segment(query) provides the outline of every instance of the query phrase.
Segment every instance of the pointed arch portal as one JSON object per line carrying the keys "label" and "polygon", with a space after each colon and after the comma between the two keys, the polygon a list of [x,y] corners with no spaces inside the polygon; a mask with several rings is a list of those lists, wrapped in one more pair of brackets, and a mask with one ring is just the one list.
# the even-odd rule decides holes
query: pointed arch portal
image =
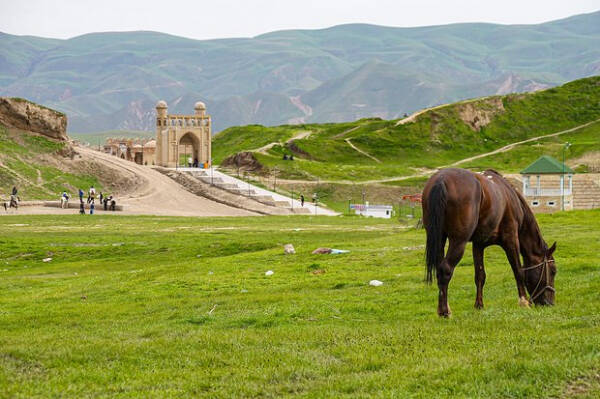
{"label": "pointed arch portal", "polygon": [[178,166],[192,166],[189,164],[197,164],[200,157],[200,140],[194,133],[190,132],[186,132],[180,139],[178,145]]}

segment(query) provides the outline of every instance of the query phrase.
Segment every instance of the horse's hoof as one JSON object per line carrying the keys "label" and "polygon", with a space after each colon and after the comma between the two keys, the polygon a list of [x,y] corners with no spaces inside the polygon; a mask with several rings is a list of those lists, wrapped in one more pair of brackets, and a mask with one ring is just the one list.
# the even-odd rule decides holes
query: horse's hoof
{"label": "horse's hoof", "polygon": [[483,303],[476,302],[474,306],[475,308],[479,310],[483,309],[484,306]]}
{"label": "horse's hoof", "polygon": [[520,297],[519,300],[519,306],[523,307],[528,308],[530,307],[530,303],[528,299],[525,297]]}

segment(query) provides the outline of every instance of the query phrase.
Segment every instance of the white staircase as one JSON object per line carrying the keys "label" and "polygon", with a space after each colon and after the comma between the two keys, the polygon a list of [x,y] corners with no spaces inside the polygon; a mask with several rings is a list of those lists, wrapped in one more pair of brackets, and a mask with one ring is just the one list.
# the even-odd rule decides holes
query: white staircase
{"label": "white staircase", "polygon": [[289,209],[289,211],[295,214],[308,214],[331,215],[336,215],[336,213],[325,208],[308,204],[303,205],[298,201],[285,196],[253,185],[249,183],[215,170],[210,171],[202,170],[193,170],[191,171],[186,171],[186,173],[206,184],[211,184],[216,187],[234,194],[250,198],[265,205],[281,208]]}

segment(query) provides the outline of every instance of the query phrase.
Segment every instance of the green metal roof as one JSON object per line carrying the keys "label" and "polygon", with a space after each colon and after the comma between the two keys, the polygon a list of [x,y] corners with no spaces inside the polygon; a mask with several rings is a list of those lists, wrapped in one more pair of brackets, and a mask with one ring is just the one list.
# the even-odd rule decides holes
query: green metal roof
{"label": "green metal roof", "polygon": [[552,157],[547,155],[543,155],[519,173],[524,174],[573,174],[574,172],[572,169]]}

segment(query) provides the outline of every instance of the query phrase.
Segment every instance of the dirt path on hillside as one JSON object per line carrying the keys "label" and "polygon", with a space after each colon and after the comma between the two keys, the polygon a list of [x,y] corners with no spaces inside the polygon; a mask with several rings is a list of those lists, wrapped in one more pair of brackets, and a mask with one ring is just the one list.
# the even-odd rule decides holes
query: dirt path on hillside
{"label": "dirt path on hillside", "polygon": [[428,111],[437,109],[452,105],[469,103],[487,99],[493,96],[486,96],[482,97],[473,99],[469,99],[452,103],[448,103],[426,108],[420,110],[415,112],[407,117],[397,121],[395,126],[402,125],[410,122],[414,122],[418,116]]}
{"label": "dirt path on hillside", "polygon": [[[278,145],[285,145],[281,142],[272,142],[256,149],[247,151],[260,153],[264,155],[273,156],[270,154],[267,153],[273,146]],[[287,140],[286,140],[285,144],[288,144],[295,140],[304,139],[308,138],[314,132],[310,131],[302,131]]]}
{"label": "dirt path on hillside", "polygon": [[357,147],[352,143],[350,138],[348,138],[344,140],[349,146],[358,152],[364,155],[378,163],[380,163],[382,162],[375,157],[362,150]]}
{"label": "dirt path on hillside", "polygon": [[[243,216],[256,215],[251,212],[221,204],[193,194],[186,190],[180,185],[168,177],[148,166],[143,166],[97,151],[83,147],[77,147],[76,151],[80,153],[84,160],[95,160],[107,166],[117,170],[124,175],[133,175],[139,183],[130,191],[116,198],[117,204],[125,206],[123,211],[116,214],[143,215],[180,216]],[[73,213],[75,210],[62,210],[58,208],[42,207],[23,207],[19,210],[19,214],[59,213]]]}
{"label": "dirt path on hillside", "polygon": [[517,146],[542,139],[554,137],[573,132],[591,125],[600,122],[600,118],[593,121],[568,129],[553,133],[535,137],[509,144],[493,151],[466,158],[447,165],[441,166],[435,169],[424,169],[417,173],[410,175],[393,177],[381,179],[361,181],[335,180],[320,180],[316,181],[308,180],[292,180],[278,179],[279,181],[291,184],[296,183],[313,184],[322,183],[345,184],[374,184],[406,180],[420,177],[429,176],[436,172],[437,170],[445,168],[453,167],[478,159],[504,152],[508,151]]}
{"label": "dirt path on hillside", "polygon": [[513,143],[505,146],[493,151],[486,153],[467,158],[456,162],[444,167],[450,167],[457,166],[461,164],[469,162],[477,159],[504,152],[510,150],[516,146],[543,139],[557,136],[572,132],[586,127],[595,123],[600,122],[600,119],[565,130],[550,134],[536,137]]}

